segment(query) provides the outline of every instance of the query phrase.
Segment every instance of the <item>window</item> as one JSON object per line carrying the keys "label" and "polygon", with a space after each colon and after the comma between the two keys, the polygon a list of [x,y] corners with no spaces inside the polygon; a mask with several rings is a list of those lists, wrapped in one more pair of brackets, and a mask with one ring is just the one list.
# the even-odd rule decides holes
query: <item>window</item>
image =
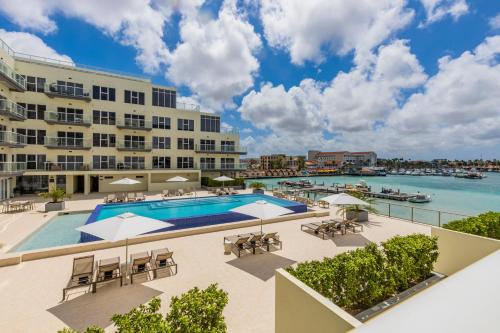
{"label": "window", "polygon": [[193,157],[177,157],[177,168],[182,169],[190,169],[194,168],[194,164]]}
{"label": "window", "polygon": [[216,151],[215,140],[209,140],[203,139],[201,140],[200,141],[200,150],[203,151]]}
{"label": "window", "polygon": [[235,142],[233,141],[221,141],[221,151],[226,152],[234,152],[236,151],[235,146]]}
{"label": "window", "polygon": [[68,108],[58,107],[57,110],[57,121],[67,123],[83,123],[83,110],[81,109]]}
{"label": "window", "polygon": [[56,84],[51,84],[49,88],[50,92],[56,93],[61,95],[81,97],[87,97],[88,93],[84,92],[83,85],[84,84],[62,81],[58,80]]}
{"label": "window", "polygon": [[152,97],[153,95],[152,102],[153,106],[167,107],[172,108],[176,108],[176,91],[158,88],[152,88]]}
{"label": "window", "polygon": [[116,123],[116,114],[117,113],[113,112],[94,110],[93,113],[93,123],[96,124],[115,125]]}
{"label": "window", "polygon": [[189,131],[194,131],[194,120],[186,119],[178,119],[178,130]]}
{"label": "window", "polygon": [[111,88],[93,85],[93,99],[96,99],[110,101],[115,101],[115,88]]}
{"label": "window", "polygon": [[58,155],[57,158],[57,164],[61,169],[62,170],[81,170],[83,166],[83,156],[65,155]]}
{"label": "window", "polygon": [[200,158],[200,168],[203,170],[214,170],[215,168],[215,158]]}
{"label": "window", "polygon": [[125,103],[136,104],[145,105],[144,92],[141,92],[125,90],[124,95],[124,101]]}
{"label": "window", "polygon": [[159,137],[153,136],[153,149],[170,149],[171,147],[171,142],[170,137]]}
{"label": "window", "polygon": [[164,129],[170,129],[171,127],[170,122],[170,118],[168,117],[163,117],[153,116],[152,119],[152,126],[153,128]]}
{"label": "window", "polygon": [[29,104],[23,103],[18,103],[18,106],[19,105],[26,109],[26,114],[28,119],[37,119],[41,120],[45,119],[44,114],[46,110],[46,106],[44,105]]}
{"label": "window", "polygon": [[206,132],[220,132],[220,117],[214,116],[201,115],[201,131]]}
{"label": "window", "polygon": [[92,164],[92,168],[95,169],[115,169],[116,167],[116,161],[115,156],[106,156],[94,155],[92,159],[93,160]]}
{"label": "window", "polygon": [[36,145],[34,144],[40,145],[44,145],[45,143],[46,130],[27,129],[23,129],[19,128],[15,131],[19,134],[26,135],[26,143]]}
{"label": "window", "polygon": [[115,134],[109,134],[93,133],[93,146],[96,147],[115,147],[116,143],[116,138]]}
{"label": "window", "polygon": [[145,137],[143,136],[137,136],[125,135],[124,138],[124,147],[127,148],[135,148],[144,149],[145,147]]}
{"label": "window", "polygon": [[26,81],[26,85],[27,91],[38,92],[44,92],[44,90],[46,79],[44,78],[35,77],[31,76],[25,76]]}
{"label": "window", "polygon": [[125,156],[124,159],[124,163],[120,166],[127,169],[144,169],[145,167],[145,159],[144,157],[136,156]]}
{"label": "window", "polygon": [[194,150],[194,139],[190,138],[178,138],[177,145],[177,149],[182,150]]}
{"label": "window", "polygon": [[134,127],[145,127],[145,117],[144,115],[130,114],[125,114],[124,117],[125,122],[124,124],[125,126]]}
{"label": "window", "polygon": [[155,169],[169,169],[171,166],[171,159],[170,157],[162,156],[153,156],[152,159],[152,168]]}
{"label": "window", "polygon": [[235,165],[234,163],[235,159],[233,158],[221,158],[221,169],[234,169]]}
{"label": "window", "polygon": [[58,131],[57,134],[57,145],[60,146],[79,147],[83,147],[83,133],[79,132],[66,132]]}
{"label": "window", "polygon": [[46,161],[46,155],[44,154],[38,154],[40,155],[32,154],[17,154],[16,157],[16,161],[19,162],[26,162],[26,168],[30,170],[43,170],[45,169]]}

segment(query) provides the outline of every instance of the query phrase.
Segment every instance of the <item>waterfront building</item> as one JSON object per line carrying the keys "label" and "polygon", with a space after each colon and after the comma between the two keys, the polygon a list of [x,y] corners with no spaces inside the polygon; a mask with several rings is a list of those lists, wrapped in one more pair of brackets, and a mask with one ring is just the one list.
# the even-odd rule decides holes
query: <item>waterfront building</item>
{"label": "waterfront building", "polygon": [[282,154],[273,154],[269,155],[262,155],[260,158],[260,167],[262,170],[281,169],[290,169],[296,171],[301,168],[301,161],[305,161],[305,156],[293,156]]}
{"label": "waterfront building", "polygon": [[119,189],[109,183],[117,178],[128,177],[141,181],[130,190],[157,191],[166,188],[165,179],[178,175],[188,178],[190,187],[198,187],[201,175],[216,176],[223,174],[235,177],[242,168],[239,157],[246,152],[236,131],[225,132],[221,130],[221,120],[219,115],[202,112],[199,106],[179,103],[176,88],[156,85],[146,78],[76,65],[72,63],[16,53],[4,41],[0,41],[0,200],[10,197],[15,193],[34,193],[47,190],[50,183],[64,189],[68,193],[113,192]]}
{"label": "waterfront building", "polygon": [[316,161],[319,167],[334,166],[341,167],[347,164],[357,167],[372,167],[376,166],[377,160],[377,154],[374,152],[351,152],[347,151],[329,152],[325,152],[310,150],[308,153],[308,160],[312,161]]}

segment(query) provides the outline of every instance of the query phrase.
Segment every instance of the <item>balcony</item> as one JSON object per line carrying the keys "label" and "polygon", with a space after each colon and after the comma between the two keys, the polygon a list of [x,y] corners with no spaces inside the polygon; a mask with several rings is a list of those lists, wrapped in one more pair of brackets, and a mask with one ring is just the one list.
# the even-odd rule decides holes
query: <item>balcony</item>
{"label": "balcony", "polygon": [[89,164],[81,162],[45,162],[44,169],[42,170],[38,169],[37,171],[88,171],[89,169]]}
{"label": "balcony", "polygon": [[120,141],[116,143],[116,148],[120,151],[137,151],[148,152],[152,150],[152,147],[151,142],[141,142],[125,140],[124,141]]}
{"label": "balcony", "polygon": [[124,129],[141,130],[146,131],[150,131],[152,130],[152,126],[151,121],[142,120],[136,119],[132,119],[121,118],[117,119],[116,124],[117,128]]}
{"label": "balcony", "polygon": [[0,99],[0,115],[7,116],[10,120],[15,121],[21,121],[26,120],[26,112],[25,108],[10,100],[6,99]]}
{"label": "balcony", "polygon": [[203,171],[237,171],[246,170],[246,166],[244,164],[236,163],[216,164],[206,163],[202,163],[200,164],[201,168],[199,168]]}
{"label": "balcony", "polygon": [[24,135],[9,131],[0,131],[0,146],[5,146],[14,148],[17,147],[23,147],[27,144],[26,141],[26,136]]}
{"label": "balcony", "polygon": [[4,176],[11,175],[18,175],[23,173],[26,169],[26,163],[24,162],[0,162],[0,175]]}
{"label": "balcony", "polygon": [[89,150],[91,147],[91,141],[80,138],[69,138],[49,137],[45,137],[45,147],[52,149],[56,149],[79,150]]}
{"label": "balcony", "polygon": [[204,145],[195,145],[195,152],[200,153],[211,154],[215,153],[216,154],[235,154],[242,155],[247,154],[247,150],[246,147],[238,146],[226,146],[214,145],[206,144]]}
{"label": "balcony", "polygon": [[26,91],[26,82],[24,77],[19,74],[2,60],[0,60],[0,80],[4,81],[9,88],[11,90],[19,92],[23,92]]}
{"label": "balcony", "polygon": [[84,115],[73,114],[61,113],[53,111],[45,112],[45,121],[50,124],[61,124],[66,125],[81,126],[90,127],[92,123],[90,117],[82,116]]}
{"label": "balcony", "polygon": [[182,110],[185,111],[189,111],[200,112],[200,106],[196,104],[186,103],[180,102],[176,102],[176,109]]}
{"label": "balcony", "polygon": [[78,87],[63,85],[59,85],[55,83],[50,84],[46,84],[44,88],[46,95],[52,98],[56,97],[73,99],[86,101],[90,102],[91,100],[90,92],[82,87]]}

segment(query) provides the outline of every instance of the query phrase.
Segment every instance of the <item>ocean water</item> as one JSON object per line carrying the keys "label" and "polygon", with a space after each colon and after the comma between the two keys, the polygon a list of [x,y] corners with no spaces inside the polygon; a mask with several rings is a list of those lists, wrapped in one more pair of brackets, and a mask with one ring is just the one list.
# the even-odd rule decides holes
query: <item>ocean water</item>
{"label": "ocean water", "polygon": [[[476,215],[483,212],[490,211],[500,211],[500,173],[491,173],[484,173],[488,177],[480,180],[435,176],[422,176],[388,175],[384,177],[331,176],[310,177],[306,178],[312,183],[323,184],[331,187],[334,183],[339,184],[355,184],[362,180],[372,187],[372,191],[379,192],[384,187],[408,193],[415,193],[419,192],[431,195],[432,199],[431,203],[415,204],[408,202],[387,201],[398,205],[411,206],[424,209],[437,210],[454,213],[469,215]],[[257,181],[278,187],[277,181],[288,179],[292,181],[296,181],[300,178],[275,178],[271,179],[261,179]],[[247,185],[257,180],[246,180]],[[410,214],[410,210],[405,208],[406,214]],[[393,209],[399,209],[395,205]]]}

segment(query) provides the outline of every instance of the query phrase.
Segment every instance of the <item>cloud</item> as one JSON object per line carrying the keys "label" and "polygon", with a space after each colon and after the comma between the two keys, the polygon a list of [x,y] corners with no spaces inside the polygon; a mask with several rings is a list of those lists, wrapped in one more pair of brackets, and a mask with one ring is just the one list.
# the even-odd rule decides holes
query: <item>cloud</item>
{"label": "cloud", "polygon": [[4,41],[16,52],[27,54],[31,54],[51,59],[57,60],[61,60],[66,62],[73,63],[73,60],[69,56],[60,54],[46,44],[45,45],[44,41],[37,36],[29,33],[23,32],[9,32],[3,29],[0,29],[0,38]]}
{"label": "cloud", "polygon": [[293,63],[300,65],[305,61],[322,62],[325,58],[325,54],[332,52],[341,56],[355,50],[359,62],[367,55],[372,48],[380,44],[398,30],[406,26],[411,21],[414,11],[405,7],[406,0],[387,0],[383,1],[363,0],[354,1],[332,0],[313,0],[309,1],[295,0],[262,0],[260,14],[264,29],[264,33],[269,45],[276,48],[283,49],[289,53]]}
{"label": "cloud", "polygon": [[188,87],[211,108],[219,110],[225,107],[234,106],[232,98],[243,93],[253,86],[254,78],[259,68],[259,63],[254,54],[261,48],[261,40],[251,24],[246,19],[244,13],[238,10],[234,1],[225,1],[215,19],[206,16],[201,13],[196,13],[184,16],[180,24],[180,42],[172,53],[166,77],[179,85],[184,85]]}
{"label": "cloud", "polygon": [[500,29],[500,14],[498,14],[495,16],[490,18],[489,21],[489,25],[491,29],[495,30]]}
{"label": "cloud", "polygon": [[421,24],[421,27],[438,21],[449,15],[455,20],[456,20],[463,15],[467,14],[469,10],[469,7],[466,0],[420,0],[426,12],[426,22]]}

